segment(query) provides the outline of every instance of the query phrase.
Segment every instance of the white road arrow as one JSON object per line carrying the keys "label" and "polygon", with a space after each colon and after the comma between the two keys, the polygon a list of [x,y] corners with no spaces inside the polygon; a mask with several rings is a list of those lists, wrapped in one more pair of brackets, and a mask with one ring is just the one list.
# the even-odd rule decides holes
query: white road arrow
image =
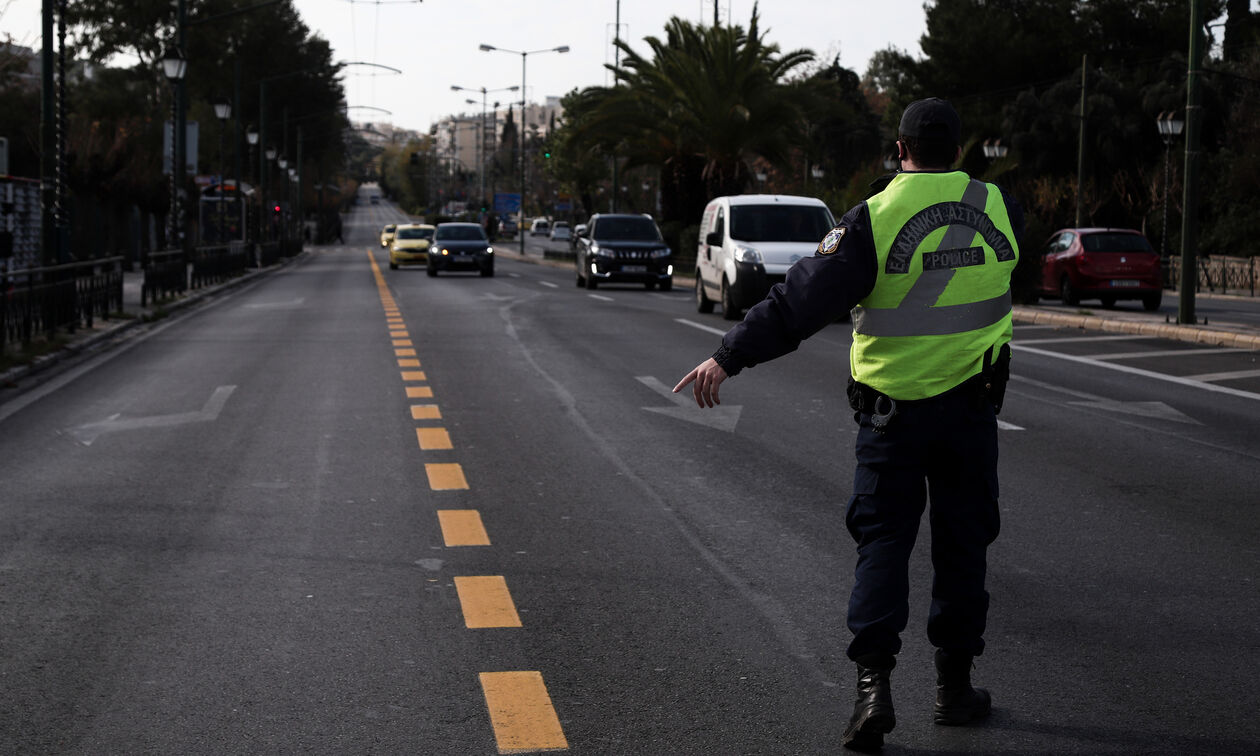
{"label": "white road arrow", "polygon": [[644,410],[695,423],[726,432],[734,432],[742,409],[741,405],[719,405],[712,408],[700,408],[696,405],[690,387],[679,394],[673,393],[672,387],[666,386],[653,376],[638,376],[637,380],[654,391],[674,403],[674,407],[643,407]]}
{"label": "white road arrow", "polygon": [[99,437],[107,433],[130,430],[169,427],[193,423],[215,421],[220,413],[236,386],[218,386],[200,411],[136,418],[119,419],[119,414],[113,415],[103,421],[82,425],[71,429],[70,432],[81,444],[90,445]]}
{"label": "white road arrow", "polygon": [[1101,410],[1189,424],[1201,425],[1203,424],[1160,401],[1145,401],[1123,402],[1115,400],[1101,398],[1094,401],[1069,402],[1073,405]]}

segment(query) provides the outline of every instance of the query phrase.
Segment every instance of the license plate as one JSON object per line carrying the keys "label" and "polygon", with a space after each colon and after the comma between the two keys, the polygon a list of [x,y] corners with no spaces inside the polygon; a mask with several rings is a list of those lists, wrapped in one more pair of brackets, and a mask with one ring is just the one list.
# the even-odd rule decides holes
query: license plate
{"label": "license plate", "polygon": [[626,265],[622,267],[622,271],[628,273],[639,273],[646,272],[647,268],[645,265]]}
{"label": "license plate", "polygon": [[453,257],[455,262],[464,263],[469,261],[472,259],[466,255],[457,255]]}
{"label": "license plate", "polygon": [[1140,282],[1136,280],[1131,280],[1124,279],[1120,280],[1111,280],[1111,286],[1116,288],[1131,287],[1136,287],[1140,285]]}

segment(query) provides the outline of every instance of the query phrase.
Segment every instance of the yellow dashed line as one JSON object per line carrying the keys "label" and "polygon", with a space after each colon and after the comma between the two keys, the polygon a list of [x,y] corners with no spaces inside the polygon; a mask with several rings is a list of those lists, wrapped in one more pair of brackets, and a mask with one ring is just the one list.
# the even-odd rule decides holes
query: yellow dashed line
{"label": "yellow dashed line", "polygon": [[453,448],[448,432],[443,428],[434,428],[427,427],[423,428],[417,428],[416,432],[419,445],[422,450],[449,450]]}
{"label": "yellow dashed line", "polygon": [[424,371],[402,371],[401,375],[403,381],[425,381],[428,380]]}
{"label": "yellow dashed line", "polygon": [[420,367],[420,361],[417,359],[398,359],[397,361],[399,367]]}
{"label": "yellow dashed line", "polygon": [[413,346],[412,341],[408,338],[394,338],[392,344],[395,347],[409,347]]}
{"label": "yellow dashed line", "polygon": [[425,386],[408,386],[406,389],[406,394],[407,398],[432,398],[434,395],[431,387]]}
{"label": "yellow dashed line", "polygon": [[477,510],[438,510],[437,513],[444,540],[444,545],[448,547],[465,546],[490,546],[490,541]]}
{"label": "yellow dashed line", "polygon": [[[395,343],[395,355],[399,357],[416,356],[416,351],[413,347],[405,346],[400,346]],[[410,345],[410,340],[400,340],[395,341],[402,341]]]}
{"label": "yellow dashed line", "polygon": [[504,578],[500,576],[477,576],[473,577],[455,577],[454,581],[467,627],[471,629],[484,628],[518,628],[522,625]]}
{"label": "yellow dashed line", "polygon": [[412,419],[418,420],[441,419],[441,414],[438,405],[413,405],[411,408]]}
{"label": "yellow dashed line", "polygon": [[465,490],[469,488],[460,463],[427,463],[425,466],[431,489],[436,490]]}
{"label": "yellow dashed line", "polygon": [[480,678],[500,754],[547,750],[561,750],[569,747],[540,673],[535,671],[481,673]]}

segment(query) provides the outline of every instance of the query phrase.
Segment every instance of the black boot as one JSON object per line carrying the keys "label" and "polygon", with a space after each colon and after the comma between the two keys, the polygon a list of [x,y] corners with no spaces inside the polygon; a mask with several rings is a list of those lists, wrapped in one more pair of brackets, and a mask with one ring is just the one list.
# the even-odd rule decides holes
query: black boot
{"label": "black boot", "polygon": [[972,687],[970,680],[972,657],[968,655],[952,655],[938,649],[935,656],[935,662],[938,675],[937,693],[934,716],[935,723],[939,725],[964,725],[987,716],[991,710],[991,696],[985,689]]}
{"label": "black boot", "polygon": [[861,752],[878,752],[882,747],[884,734],[893,730],[896,722],[890,691],[890,673],[894,663],[891,658],[874,666],[867,666],[858,661],[857,699],[849,725],[842,738],[842,743],[846,748]]}

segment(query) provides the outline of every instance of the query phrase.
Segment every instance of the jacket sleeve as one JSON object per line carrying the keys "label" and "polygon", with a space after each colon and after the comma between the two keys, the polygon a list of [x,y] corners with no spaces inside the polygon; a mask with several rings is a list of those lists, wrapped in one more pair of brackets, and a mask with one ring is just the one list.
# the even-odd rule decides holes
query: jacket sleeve
{"label": "jacket sleeve", "polygon": [[[790,268],[784,282],[775,285],[764,299],[749,310],[743,321],[728,331],[713,358],[731,376],[741,370],[794,351],[803,340],[845,315],[873,289],[876,279],[876,256],[866,203],[862,203],[849,211],[823,242],[813,257],[801,259]],[[834,245],[828,243],[838,235]]]}

